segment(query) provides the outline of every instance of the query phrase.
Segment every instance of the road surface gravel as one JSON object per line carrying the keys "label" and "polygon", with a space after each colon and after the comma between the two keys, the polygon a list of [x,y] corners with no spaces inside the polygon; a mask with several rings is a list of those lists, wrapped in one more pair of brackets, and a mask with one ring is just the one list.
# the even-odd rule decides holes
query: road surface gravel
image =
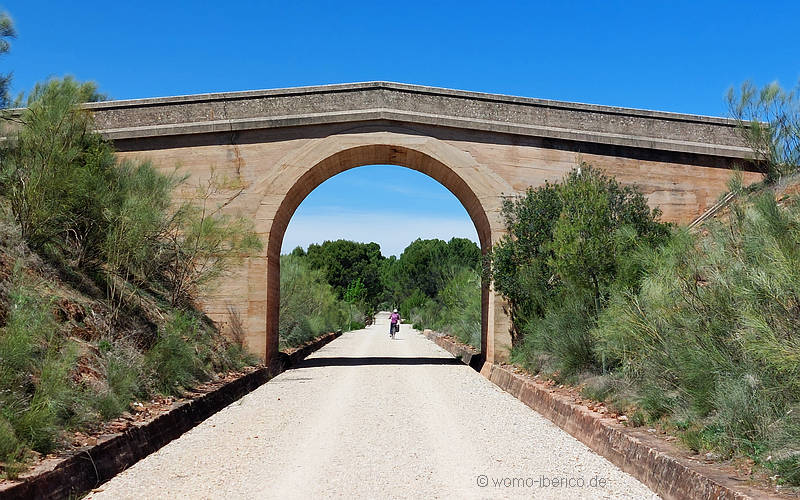
{"label": "road surface gravel", "polygon": [[373,327],[346,333],[309,357],[299,367],[285,372],[104,484],[87,499],[208,498],[623,498],[638,499],[657,498],[652,491],[468,367],[405,324],[395,340],[389,339],[386,315],[381,315]]}

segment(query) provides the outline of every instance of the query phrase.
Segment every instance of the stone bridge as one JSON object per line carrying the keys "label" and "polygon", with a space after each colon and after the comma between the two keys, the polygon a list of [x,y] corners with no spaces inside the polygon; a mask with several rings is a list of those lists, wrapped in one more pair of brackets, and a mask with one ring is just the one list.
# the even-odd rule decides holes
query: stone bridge
{"label": "stone bridge", "polygon": [[[437,180],[458,198],[474,222],[484,253],[505,233],[500,213],[502,198],[559,178],[583,160],[627,183],[637,185],[669,221],[690,222],[710,207],[725,190],[732,166],[746,168],[749,152],[737,134],[734,122],[720,118],[562,102],[383,82],[364,83],[90,103],[99,131],[114,142],[121,157],[146,159],[165,172],[178,168],[191,175],[191,181],[177,196],[192,197],[193,187],[215,175],[229,180],[229,189],[216,193],[220,202],[243,188],[243,193],[225,209],[251,218],[264,243],[263,253],[250,257],[236,273],[202,299],[205,312],[224,329],[239,320],[244,327],[248,347],[268,361],[276,358],[278,346],[280,252],[286,227],[300,202],[323,181],[347,169],[370,164],[393,164],[417,170]],[[506,360],[510,346],[509,321],[502,298],[484,284],[482,295],[482,346],[486,362]],[[746,183],[760,178],[756,172],[745,172]]]}

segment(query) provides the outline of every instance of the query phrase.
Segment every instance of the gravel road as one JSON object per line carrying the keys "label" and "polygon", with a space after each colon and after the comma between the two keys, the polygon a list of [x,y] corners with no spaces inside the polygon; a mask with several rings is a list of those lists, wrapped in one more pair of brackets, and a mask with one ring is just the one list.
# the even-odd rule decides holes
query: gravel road
{"label": "gravel road", "polygon": [[300,367],[287,371],[117,476],[88,499],[208,498],[658,498],[648,488],[467,367],[455,361],[452,356],[404,324],[395,341],[389,339],[386,315],[369,328],[344,334],[307,359]]}

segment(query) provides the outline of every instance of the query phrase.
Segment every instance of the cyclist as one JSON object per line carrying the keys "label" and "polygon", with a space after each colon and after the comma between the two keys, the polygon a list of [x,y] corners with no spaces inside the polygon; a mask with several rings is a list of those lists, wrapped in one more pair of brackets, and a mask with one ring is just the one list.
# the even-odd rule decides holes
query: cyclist
{"label": "cyclist", "polygon": [[399,328],[401,319],[397,309],[394,309],[390,316],[390,330],[389,334],[392,339],[399,330]]}

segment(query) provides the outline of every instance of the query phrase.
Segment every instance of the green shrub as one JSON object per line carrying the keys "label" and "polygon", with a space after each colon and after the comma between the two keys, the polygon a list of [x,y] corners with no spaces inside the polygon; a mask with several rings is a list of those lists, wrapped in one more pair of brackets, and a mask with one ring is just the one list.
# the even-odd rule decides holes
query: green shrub
{"label": "green shrub", "polygon": [[480,348],[481,344],[481,277],[476,270],[469,268],[462,268],[452,279],[448,280],[443,289],[439,292],[437,299],[442,305],[441,313],[437,323],[438,329],[457,338],[461,342]]}
{"label": "green shrub", "polygon": [[399,312],[403,318],[408,318],[413,320],[415,310],[418,315],[419,314],[419,310],[424,309],[432,299],[426,295],[420,289],[413,289],[409,295],[405,298],[398,308]]}
{"label": "green shrub", "polygon": [[6,326],[0,330],[0,414],[13,428],[16,439],[39,452],[46,453],[54,447],[60,427],[74,415],[74,405],[78,391],[68,376],[75,362],[75,351],[68,345],[61,345],[49,302],[40,297],[33,286],[23,280],[21,273],[16,271],[11,296],[10,314]]}
{"label": "green shrub", "polygon": [[346,329],[350,331],[364,329],[366,325],[364,324],[366,323],[353,321],[346,326]]}
{"label": "green shrub", "polygon": [[146,359],[147,367],[154,376],[155,388],[165,394],[180,394],[182,390],[189,387],[199,380],[206,378],[207,374],[203,361],[198,355],[198,345],[202,340],[203,332],[197,319],[186,313],[178,312],[159,332],[158,339],[154,346],[147,352]]}
{"label": "green shrub", "polygon": [[678,403],[677,396],[674,391],[670,392],[664,390],[656,386],[646,386],[640,390],[640,394],[637,402],[639,406],[645,413],[649,421],[657,421],[663,417],[671,415],[673,411]]}
{"label": "green shrub", "polygon": [[279,321],[279,344],[281,348],[297,346],[321,334],[364,324],[364,314],[354,305],[337,299],[333,289],[325,278],[324,272],[320,269],[312,269],[305,256],[285,255],[281,257],[281,287]]}
{"label": "green shrub", "polygon": [[715,409],[715,421],[722,430],[726,437],[724,444],[732,451],[740,451],[746,453],[755,453],[758,448],[767,441],[771,433],[771,426],[779,416],[771,397],[762,385],[761,381],[752,374],[745,374],[737,377],[733,376],[718,381],[712,405]]}
{"label": "green shrub", "polygon": [[612,381],[610,375],[603,375],[599,376],[593,376],[585,379],[581,388],[581,396],[588,399],[600,402],[604,401],[612,395],[615,389]]}
{"label": "green shrub", "polygon": [[549,368],[557,371],[564,375],[574,375],[592,369],[598,365],[594,349],[594,339],[590,332],[594,324],[592,297],[585,293],[577,293],[572,295],[566,295],[562,304],[549,306],[542,318],[529,320],[524,326],[524,339],[520,349],[532,356],[539,352],[546,353],[553,356]]}
{"label": "green shrub", "polygon": [[96,134],[86,132],[91,129],[91,113],[77,108],[82,102],[99,99],[95,85],[90,83],[81,84],[68,77],[62,80],[52,79],[34,88],[20,117],[22,124],[13,140],[7,143],[3,152],[4,160],[0,169],[0,184],[9,201],[24,238],[33,249],[63,252],[80,265],[96,257],[107,224],[102,213],[109,200],[109,185],[115,161],[112,148]]}
{"label": "green shrub", "polygon": [[107,419],[115,418],[128,409],[131,402],[147,394],[147,380],[142,356],[134,348],[122,345],[117,342],[106,341],[106,348],[101,350],[101,365],[104,370],[106,387],[94,394],[93,404],[102,418]]}
{"label": "green shrub", "polygon": [[670,394],[666,401],[644,396],[640,403],[653,416],[664,415],[702,423],[686,431],[684,439],[694,448],[715,449],[722,453],[758,456],[771,450],[797,449],[800,433],[793,432],[792,410],[800,401],[800,342],[798,338],[800,298],[800,208],[795,202],[784,208],[778,206],[770,193],[732,206],[728,218],[708,223],[703,238],[679,230],[663,248],[636,254],[646,272],[640,290],[620,289],[613,294],[594,331],[600,351],[632,382],[651,393]]}
{"label": "green shrub", "polygon": [[[140,285],[152,280],[160,274],[160,265],[161,241],[171,221],[172,192],[183,179],[173,174],[163,174],[157,171],[148,163],[135,164],[130,162],[123,162],[116,166],[113,185],[108,188],[113,192],[112,201],[103,213],[109,225],[104,237],[103,246],[103,255],[111,274]],[[114,284],[112,280],[110,296],[115,296]]]}
{"label": "green shrub", "polygon": [[586,164],[582,164],[564,177],[563,182],[529,189],[524,196],[507,200],[502,207],[508,233],[494,246],[492,254],[492,276],[496,289],[510,301],[514,323],[513,358],[529,366],[547,366],[566,378],[584,371],[606,371],[605,352],[597,352],[593,330],[598,314],[605,308],[613,289],[637,288],[644,268],[629,256],[643,248],[660,245],[669,236],[669,227],[657,221],[659,210],[650,210],[643,195],[632,187],[619,185],[615,180]]}
{"label": "green shrub", "polygon": [[769,468],[778,474],[778,483],[796,485],[800,484],[800,454],[796,454],[789,457],[776,460],[769,465]]}
{"label": "green shrub", "polygon": [[401,313],[401,317],[405,318],[411,322],[414,328],[421,330],[428,329],[436,330],[440,328],[440,324],[442,305],[435,300],[424,296],[420,291],[419,295],[413,294],[410,300],[404,303],[402,307],[407,308],[408,312],[406,316]]}
{"label": "green shrub", "polygon": [[147,163],[116,162],[113,145],[94,132],[91,112],[80,107],[83,102],[100,99],[94,84],[77,82],[70,78],[49,80],[32,91],[12,140],[4,143],[0,168],[0,189],[7,198],[23,237],[32,249],[47,257],[70,275],[76,275],[75,268],[105,275],[108,294],[119,305],[122,293],[117,289],[129,280],[136,286],[166,284],[171,304],[189,304],[200,288],[206,289],[250,253],[263,248],[248,219],[227,215],[220,210],[239,194],[217,205],[211,202],[219,196],[223,182],[213,177],[198,190],[197,200],[173,206],[171,193],[185,178],[160,173]]}
{"label": "green shrub", "polygon": [[290,347],[298,346],[311,339],[315,336],[315,333],[307,319],[299,319],[287,333],[286,331],[281,339],[283,346]]}
{"label": "green shrub", "polygon": [[11,423],[0,415],[0,461],[5,462],[12,462],[17,460],[20,458],[21,444],[18,439]]}

